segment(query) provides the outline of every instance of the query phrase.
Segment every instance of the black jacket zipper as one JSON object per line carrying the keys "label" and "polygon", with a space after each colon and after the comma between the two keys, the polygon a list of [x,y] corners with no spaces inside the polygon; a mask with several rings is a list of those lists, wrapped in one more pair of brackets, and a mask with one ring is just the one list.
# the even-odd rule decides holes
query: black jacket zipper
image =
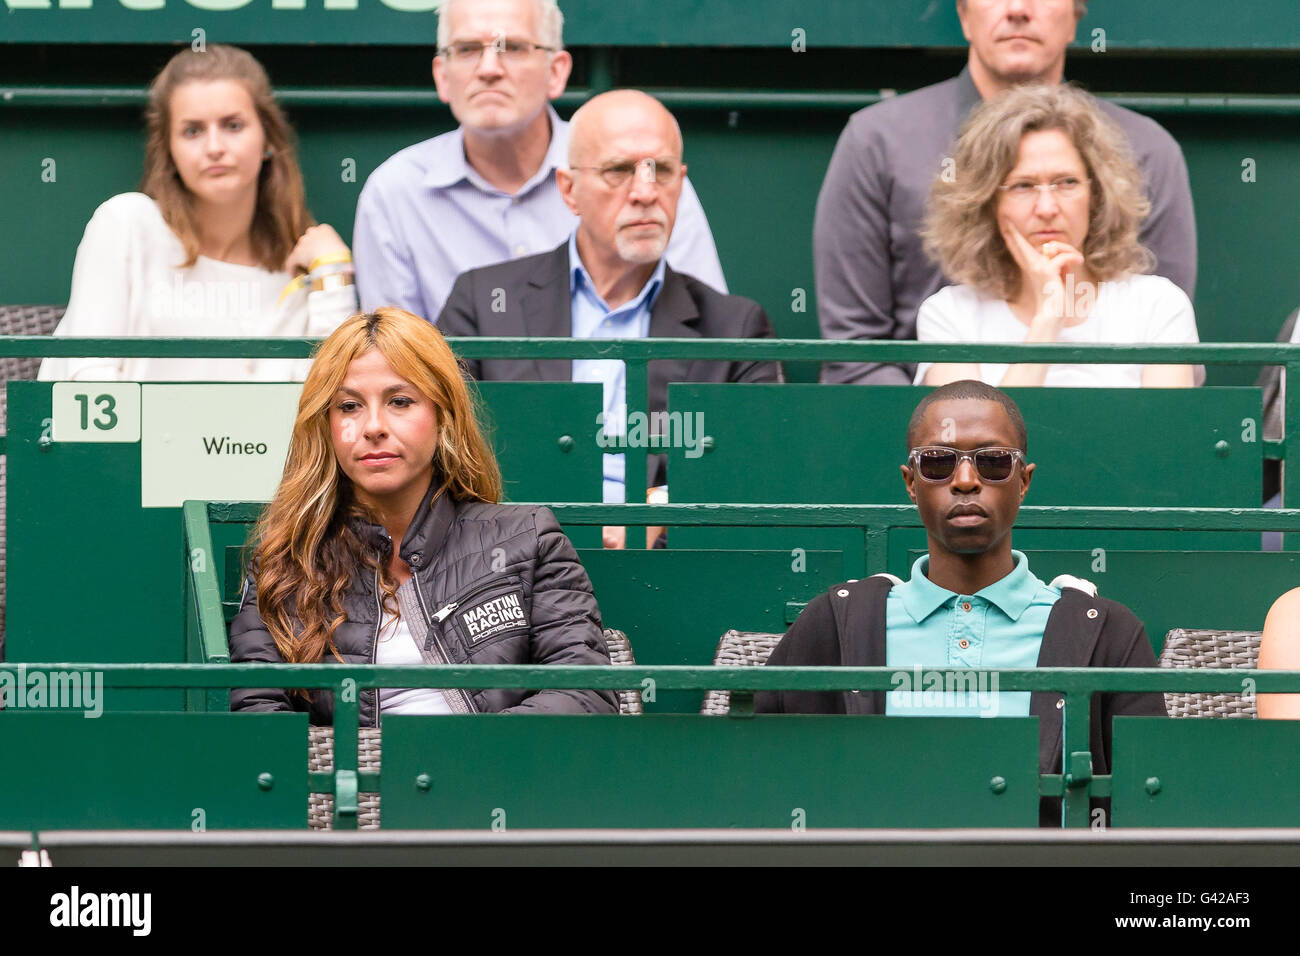
{"label": "black jacket zipper", "polygon": [[[375,579],[376,621],[370,658],[371,665],[377,662],[377,644],[382,622],[382,604],[380,594],[380,583],[378,570],[375,571]],[[374,725],[377,729],[380,725],[380,710],[382,705],[381,696],[381,689],[375,688],[374,698],[375,703]]]}
{"label": "black jacket zipper", "polygon": [[[422,592],[417,580],[415,586],[415,590],[419,604],[425,616],[430,636],[436,645],[445,664],[453,664],[442,640],[441,624],[451,612],[459,605],[455,602],[447,604],[434,615],[430,615],[422,596]],[[473,700],[470,691],[457,688],[456,692],[460,694],[471,713],[477,713],[478,709]]]}

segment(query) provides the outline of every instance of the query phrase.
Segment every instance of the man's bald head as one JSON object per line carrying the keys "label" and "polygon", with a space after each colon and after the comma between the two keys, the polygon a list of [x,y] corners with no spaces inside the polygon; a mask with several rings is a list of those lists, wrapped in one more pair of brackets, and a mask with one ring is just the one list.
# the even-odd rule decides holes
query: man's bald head
{"label": "man's bald head", "polygon": [[617,90],[601,94],[591,99],[575,112],[570,122],[569,162],[571,166],[600,164],[600,144],[607,143],[627,128],[640,128],[648,133],[657,129],[666,134],[671,147],[673,158],[680,160],[683,152],[683,140],[679,125],[671,113],[654,97],[638,90]]}

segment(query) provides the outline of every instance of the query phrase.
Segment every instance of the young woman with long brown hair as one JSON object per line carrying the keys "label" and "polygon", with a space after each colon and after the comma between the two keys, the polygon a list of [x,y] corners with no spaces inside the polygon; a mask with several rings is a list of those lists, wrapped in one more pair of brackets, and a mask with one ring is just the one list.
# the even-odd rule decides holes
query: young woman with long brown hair
{"label": "young woman with long brown hair", "polygon": [[[501,483],[496,461],[477,424],[475,405],[450,347],[431,324],[403,310],[389,308],[349,318],[321,344],[304,384],[281,485],[256,528],[252,567],[241,608],[230,629],[231,661],[381,663],[608,664],[599,613],[586,571],[547,507],[500,505]],[[416,690],[361,691],[361,723],[377,727],[381,713],[545,712],[610,714],[617,710],[612,693],[598,691]],[[332,694],[269,688],[234,690],[231,709],[261,711],[309,710],[313,724],[332,723]]]}
{"label": "young woman with long brown hair", "polygon": [[[55,334],[69,336],[324,337],[357,308],[350,252],[334,228],[314,223],[308,211],[291,128],[272,95],[268,74],[249,53],[234,47],[214,45],[199,53],[188,49],[176,54],[153,81],[148,102],[146,160],[140,192],[117,194],[97,208],[78,248],[68,309]],[[307,361],[226,359],[80,358],[45,360],[40,373],[43,379],[121,380],[212,379],[255,380],[302,380]]]}

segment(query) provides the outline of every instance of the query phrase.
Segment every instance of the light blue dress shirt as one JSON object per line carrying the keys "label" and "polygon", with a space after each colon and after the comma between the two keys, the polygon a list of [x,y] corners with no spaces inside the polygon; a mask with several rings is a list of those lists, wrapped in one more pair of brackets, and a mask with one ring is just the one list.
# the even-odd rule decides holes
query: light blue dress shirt
{"label": "light blue dress shirt", "polygon": [[[542,167],[514,196],[489,185],[466,161],[461,128],[406,148],[392,156],[369,176],[359,198],[354,225],[353,248],[361,305],[366,312],[383,305],[395,305],[436,322],[456,277],[466,270],[555,249],[577,227],[577,220],[561,199],[554,170],[566,167],[570,126],[548,107],[553,133]],[[695,277],[724,293],[727,289],[707,218],[689,179],[680,196],[675,224],[665,256],[674,269]]]}
{"label": "light blue dress shirt", "polygon": [[922,556],[913,564],[910,580],[890,589],[886,609],[886,665],[900,670],[892,677],[893,689],[886,692],[886,714],[920,716],[1028,716],[1030,692],[999,692],[991,679],[972,674],[966,680],[945,682],[942,688],[923,677],[919,668],[1035,668],[1047,619],[1061,594],[1030,572],[1025,554],[1012,550],[1016,566],[1008,575],[973,595],[959,595],[937,585],[928,579],[929,555]]}
{"label": "light blue dress shirt", "polygon": [[[661,257],[654,272],[635,298],[612,310],[598,293],[579,255],[575,231],[569,238],[569,269],[571,304],[572,338],[647,338],[653,307],[664,282],[665,262]],[[620,360],[576,360],[572,361],[572,381],[577,382],[600,382],[603,387],[604,429],[608,435],[624,434],[626,427],[626,365]],[[603,502],[621,503],[625,501],[625,456],[621,454],[604,454]]]}

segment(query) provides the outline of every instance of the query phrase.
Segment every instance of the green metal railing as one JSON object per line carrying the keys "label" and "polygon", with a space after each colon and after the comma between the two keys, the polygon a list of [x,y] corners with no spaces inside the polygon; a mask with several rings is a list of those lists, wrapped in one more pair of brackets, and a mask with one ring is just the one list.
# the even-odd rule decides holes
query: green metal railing
{"label": "green metal railing", "polygon": [[[811,527],[858,528],[863,534],[862,570],[887,567],[887,536],[892,529],[924,527],[914,505],[764,504],[701,504],[625,505],[614,504],[554,503],[549,505],[561,524],[585,526],[621,525],[684,527]],[[1173,507],[1135,508],[1107,507],[1022,506],[1016,521],[1016,529],[1159,530],[1213,531],[1300,531],[1300,509],[1177,508]],[[257,503],[188,502],[184,506],[184,516],[187,554],[198,548],[210,555],[211,541],[206,522],[249,524],[257,520],[263,506]],[[205,585],[192,584],[190,594],[202,593],[219,601],[213,559],[191,563],[191,580],[211,578]],[[220,645],[208,641],[208,654],[221,655]]]}
{"label": "green metal railing", "polygon": [[[381,774],[359,772],[360,690],[383,687],[586,689],[726,690],[732,693],[731,719],[753,718],[752,696],[755,691],[889,691],[897,688],[898,667],[861,667],[517,666],[489,665],[390,666],[317,664],[0,664],[0,671],[28,678],[42,672],[92,671],[103,676],[104,690],[183,687],[223,696],[232,688],[277,686],[334,691],[334,772],[311,774],[310,792],[335,794],[335,828],[356,829],[359,792],[378,792]],[[1069,827],[1089,827],[1089,798],[1111,796],[1112,775],[1094,774],[1089,746],[1092,695],[1103,692],[1241,693],[1247,678],[1255,694],[1300,692],[1300,671],[1241,671],[1078,668],[994,669],[962,669],[961,675],[982,675],[1001,692],[1059,692],[1063,698],[1063,772],[1039,774],[1039,797],[1062,797],[1064,824]],[[948,674],[951,669],[929,668],[923,674]]]}
{"label": "green metal railing", "polygon": [[[852,112],[886,99],[879,91],[840,91],[665,89],[647,89],[673,111],[691,109]],[[1225,116],[1300,116],[1300,97],[1283,95],[1141,94],[1101,94],[1098,98],[1144,113]],[[445,109],[435,90],[406,87],[340,89],[334,88],[292,86],[276,88],[277,99],[286,106],[367,109]],[[21,85],[0,86],[0,106],[64,108],[77,107],[143,108],[147,101],[147,88],[134,86],[75,85]],[[577,108],[598,92],[612,85],[597,78],[590,89],[570,89],[557,100],[558,107],[568,110]]]}

